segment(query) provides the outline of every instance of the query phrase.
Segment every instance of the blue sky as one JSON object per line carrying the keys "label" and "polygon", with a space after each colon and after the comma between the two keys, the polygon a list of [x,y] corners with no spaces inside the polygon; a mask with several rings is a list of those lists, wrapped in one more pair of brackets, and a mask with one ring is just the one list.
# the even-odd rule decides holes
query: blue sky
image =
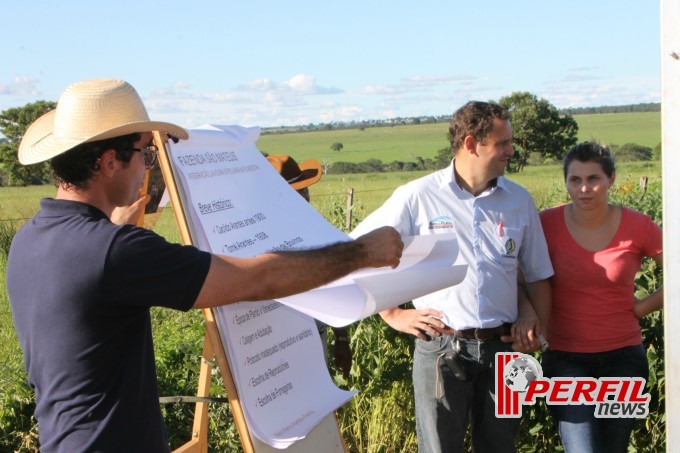
{"label": "blue sky", "polygon": [[296,0],[198,1],[72,1],[22,0],[3,4],[0,30],[3,46],[0,67],[0,111],[42,99],[56,101],[64,87],[78,80],[102,77],[124,78],[137,88],[153,119],[171,121],[189,128],[208,123],[271,126],[448,114],[470,99],[496,100],[515,91],[529,91],[561,108],[660,102],[660,67],[659,2],[655,0],[535,0],[499,1],[428,0],[379,2],[367,0],[321,1]]}

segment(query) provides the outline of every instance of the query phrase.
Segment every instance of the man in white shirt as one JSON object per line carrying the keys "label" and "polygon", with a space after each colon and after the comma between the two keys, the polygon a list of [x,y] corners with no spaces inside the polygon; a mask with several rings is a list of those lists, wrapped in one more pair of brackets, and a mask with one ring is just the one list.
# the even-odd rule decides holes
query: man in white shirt
{"label": "man in white shirt", "polygon": [[[356,236],[377,226],[391,225],[403,236],[456,232],[460,249],[456,264],[468,264],[464,282],[413,301],[415,309],[393,308],[379,314],[394,329],[416,336],[413,377],[419,450],[428,453],[464,451],[464,439],[469,419],[472,431],[472,445],[475,452],[509,452],[513,450],[520,419],[495,417],[495,353],[518,349],[524,353],[536,348],[537,343],[533,337],[546,327],[550,306],[550,288],[547,280],[553,272],[539,218],[532,198],[525,189],[502,176],[513,153],[511,127],[507,110],[497,104],[470,101],[454,114],[449,131],[454,158],[450,166],[398,188],[389,199],[354,230],[352,235]],[[530,314],[544,322],[512,327],[518,319],[518,268],[526,281],[526,290],[532,302],[524,305]],[[523,335],[524,349],[521,341],[511,344],[504,342],[512,332],[515,339]],[[527,338],[527,326],[532,326],[532,331]]]}

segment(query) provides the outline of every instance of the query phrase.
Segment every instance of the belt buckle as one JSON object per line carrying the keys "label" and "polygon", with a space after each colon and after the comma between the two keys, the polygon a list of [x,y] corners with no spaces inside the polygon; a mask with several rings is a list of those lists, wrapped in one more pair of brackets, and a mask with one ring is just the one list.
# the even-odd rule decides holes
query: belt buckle
{"label": "belt buckle", "polygon": [[479,333],[486,329],[476,328],[474,330],[474,338],[479,341],[482,341],[486,339],[482,337],[481,337]]}

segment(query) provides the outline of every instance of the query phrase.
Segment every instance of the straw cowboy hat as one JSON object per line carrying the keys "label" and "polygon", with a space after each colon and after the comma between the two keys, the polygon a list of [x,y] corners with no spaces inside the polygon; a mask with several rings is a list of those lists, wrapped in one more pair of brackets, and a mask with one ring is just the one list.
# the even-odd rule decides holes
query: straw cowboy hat
{"label": "straw cowboy hat", "polygon": [[294,190],[299,190],[314,184],[320,180],[322,173],[322,167],[316,159],[308,159],[299,164],[291,156],[280,154],[267,156],[267,160],[272,164],[277,171],[290,185]]}
{"label": "straw cowboy hat", "polygon": [[136,90],[127,82],[114,79],[98,79],[78,82],[69,86],[63,91],[55,109],[43,115],[28,128],[20,144],[18,154],[19,161],[24,165],[41,162],[63,153],[80,144],[139,132],[160,131],[181,139],[188,139],[188,134],[186,130],[176,125],[164,122],[150,121],[148,114]]}

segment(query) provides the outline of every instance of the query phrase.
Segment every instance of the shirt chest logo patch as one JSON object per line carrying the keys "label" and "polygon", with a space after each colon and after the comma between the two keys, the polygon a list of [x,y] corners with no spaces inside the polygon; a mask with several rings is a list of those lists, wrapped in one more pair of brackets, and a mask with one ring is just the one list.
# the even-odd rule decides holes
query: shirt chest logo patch
{"label": "shirt chest logo patch", "polygon": [[434,229],[453,228],[453,222],[451,218],[447,216],[439,216],[429,221],[428,227],[430,230]]}
{"label": "shirt chest logo patch", "polygon": [[510,238],[508,239],[507,239],[504,245],[505,251],[505,252],[502,257],[516,259],[516,256],[514,255],[516,248],[516,244],[514,240],[515,239]]}

